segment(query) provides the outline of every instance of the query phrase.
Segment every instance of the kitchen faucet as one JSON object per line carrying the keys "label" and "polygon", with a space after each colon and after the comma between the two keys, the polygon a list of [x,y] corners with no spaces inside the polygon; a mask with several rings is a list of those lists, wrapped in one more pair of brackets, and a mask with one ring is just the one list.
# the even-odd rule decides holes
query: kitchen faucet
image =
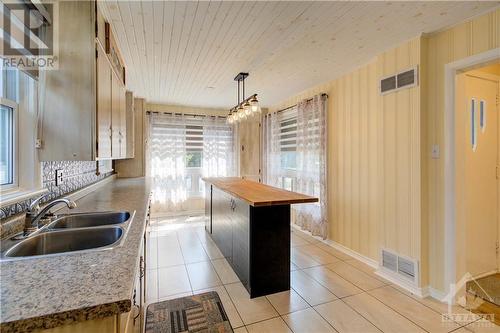
{"label": "kitchen faucet", "polygon": [[47,213],[51,208],[58,204],[62,203],[66,204],[69,209],[72,209],[77,207],[75,202],[66,198],[62,198],[56,199],[48,203],[44,208],[40,210],[39,202],[49,194],[45,194],[33,201],[30,205],[26,213],[25,222],[23,233],[15,237],[17,239],[22,239],[27,237],[31,234],[39,229],[39,222]]}

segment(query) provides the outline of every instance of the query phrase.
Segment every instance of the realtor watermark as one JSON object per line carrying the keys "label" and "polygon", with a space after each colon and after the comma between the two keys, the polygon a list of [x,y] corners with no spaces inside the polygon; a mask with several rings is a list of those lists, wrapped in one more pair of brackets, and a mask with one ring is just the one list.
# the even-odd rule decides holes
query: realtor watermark
{"label": "realtor watermark", "polygon": [[[473,277],[470,273],[466,273],[456,284],[451,284],[448,294],[440,301],[448,303],[448,312],[441,315],[442,322],[444,325],[453,326],[457,324],[484,328],[495,327],[495,315],[492,313],[477,313],[469,312],[476,310],[482,305],[487,302],[495,302],[495,300]],[[480,290],[481,296],[475,295],[469,295],[469,299],[467,299],[467,283],[475,285],[475,289]],[[461,305],[463,308],[457,307],[455,304]],[[459,308],[461,312],[454,312]]]}
{"label": "realtor watermark", "polygon": [[58,69],[58,3],[55,1],[44,1],[37,6],[27,6],[22,2],[10,0],[3,0],[0,6],[0,36],[1,40],[0,47],[0,55],[2,63],[2,67],[7,69],[12,68],[27,70],[49,70]]}

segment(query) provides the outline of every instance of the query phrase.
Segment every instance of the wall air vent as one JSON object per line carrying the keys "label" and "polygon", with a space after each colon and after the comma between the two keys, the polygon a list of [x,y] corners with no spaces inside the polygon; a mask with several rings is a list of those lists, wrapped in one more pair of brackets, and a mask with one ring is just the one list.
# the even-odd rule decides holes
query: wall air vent
{"label": "wall air vent", "polygon": [[406,279],[416,284],[417,284],[418,274],[418,262],[415,260],[401,256],[391,251],[386,249],[382,249],[381,255],[382,265],[385,269],[389,270]]}
{"label": "wall air vent", "polygon": [[394,254],[386,250],[382,250],[382,266],[391,270],[395,272],[397,272],[398,259],[397,255]]}
{"label": "wall air vent", "polygon": [[416,81],[416,74],[415,76],[416,71],[415,69],[411,69],[411,70],[400,73],[397,76],[397,87],[400,88],[414,85]]}
{"label": "wall air vent", "polygon": [[396,89],[396,76],[392,76],[381,80],[381,85],[380,83],[381,89],[381,93],[385,93],[390,91]]}
{"label": "wall air vent", "polygon": [[383,78],[380,81],[380,91],[381,95],[397,91],[401,89],[413,87],[418,84],[418,67],[414,67],[414,68],[400,72],[394,75]]}

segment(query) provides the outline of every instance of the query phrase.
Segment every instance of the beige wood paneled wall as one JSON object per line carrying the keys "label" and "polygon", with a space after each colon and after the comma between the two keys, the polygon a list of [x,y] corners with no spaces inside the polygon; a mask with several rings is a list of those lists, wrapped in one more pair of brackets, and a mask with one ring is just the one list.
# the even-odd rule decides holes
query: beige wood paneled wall
{"label": "beige wood paneled wall", "polygon": [[[342,77],[304,91],[270,108],[271,112],[296,103],[302,99],[324,92],[329,94],[328,145],[328,174],[330,239],[374,260],[378,260],[380,248],[385,247],[420,261],[420,287],[429,286],[438,291],[444,291],[444,153],[444,66],[448,63],[495,48],[500,47],[500,10],[496,10],[441,32],[413,39],[375,57],[373,61]],[[381,96],[378,92],[378,82],[380,78],[417,65],[419,69],[419,86]],[[432,159],[431,150],[434,143],[440,146],[440,158]]]}
{"label": "beige wood paneled wall", "polygon": [[428,220],[429,268],[430,287],[440,291],[445,291],[444,280],[444,176],[445,171],[444,162],[444,136],[444,66],[449,63],[496,48],[500,47],[500,10],[497,10],[471,20],[439,33],[425,37],[428,49],[426,54],[428,83],[422,108],[426,125],[428,130],[427,139],[428,145],[426,149],[430,151],[430,145],[437,144],[441,147],[441,159],[431,159],[429,154],[425,154],[422,161],[428,170],[427,185],[428,189],[426,198],[428,209],[422,217]]}
{"label": "beige wood paneled wall", "polygon": [[[380,245],[395,251],[400,254],[420,260],[420,220],[420,175],[420,85],[414,87],[383,95],[378,95],[380,117],[378,129],[380,134],[379,139],[379,164],[380,232],[381,236]],[[377,57],[377,78],[388,76],[420,65],[420,38],[416,38],[382,54]]]}
{"label": "beige wood paneled wall", "polygon": [[378,260],[380,248],[385,247],[410,257],[420,259],[420,173],[418,166],[420,158],[419,129],[420,87],[416,87],[381,96],[379,92],[379,78],[419,65],[420,57],[420,38],[416,38],[374,58],[371,62],[342,77],[299,94],[270,109],[274,111],[296,103],[302,99],[324,92],[329,95],[328,138],[328,219],[330,223],[330,239],[374,260]]}

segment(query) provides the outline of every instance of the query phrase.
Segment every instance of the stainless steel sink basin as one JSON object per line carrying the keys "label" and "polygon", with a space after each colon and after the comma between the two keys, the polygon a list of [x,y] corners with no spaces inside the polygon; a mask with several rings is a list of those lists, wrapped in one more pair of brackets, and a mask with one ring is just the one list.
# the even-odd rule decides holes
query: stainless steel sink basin
{"label": "stainless steel sink basin", "polygon": [[98,213],[90,213],[72,214],[64,216],[59,218],[49,225],[49,229],[83,228],[110,225],[114,225],[123,223],[127,221],[130,217],[130,212],[100,212]]}
{"label": "stainless steel sink basin", "polygon": [[106,247],[111,247],[121,239],[123,235],[123,228],[116,226],[80,229],[62,230],[57,230],[42,232],[20,242],[11,248],[5,253],[5,257],[23,257],[45,255],[69,252],[101,248]]}

